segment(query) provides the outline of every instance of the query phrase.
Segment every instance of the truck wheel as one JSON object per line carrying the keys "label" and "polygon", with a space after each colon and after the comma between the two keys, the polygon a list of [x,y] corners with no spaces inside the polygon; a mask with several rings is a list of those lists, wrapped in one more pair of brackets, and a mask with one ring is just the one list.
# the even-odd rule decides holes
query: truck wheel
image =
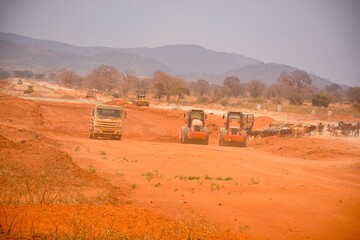
{"label": "truck wheel", "polygon": [[206,134],[206,137],[203,144],[206,145],[208,145],[209,139],[209,133],[207,128],[205,128],[203,129]]}
{"label": "truck wheel", "polygon": [[180,143],[183,144],[184,143],[183,140],[184,140],[183,137],[183,131],[184,130],[180,129],[179,136]]}
{"label": "truck wheel", "polygon": [[89,130],[89,135],[90,139],[93,139],[94,138],[94,134],[92,129]]}
{"label": "truck wheel", "polygon": [[122,135],[119,135],[119,137],[118,135],[116,139],[120,141],[122,139]]}
{"label": "truck wheel", "polygon": [[246,131],[244,130],[242,130],[243,141],[241,145],[239,146],[243,147],[246,147],[247,137]]}
{"label": "truck wheel", "polygon": [[225,132],[224,130],[220,132],[219,146],[225,146],[226,144],[225,145],[225,140],[226,130]]}
{"label": "truck wheel", "polygon": [[187,127],[183,129],[182,132],[182,142],[183,144],[187,144],[189,142],[188,138],[188,134],[189,130]]}

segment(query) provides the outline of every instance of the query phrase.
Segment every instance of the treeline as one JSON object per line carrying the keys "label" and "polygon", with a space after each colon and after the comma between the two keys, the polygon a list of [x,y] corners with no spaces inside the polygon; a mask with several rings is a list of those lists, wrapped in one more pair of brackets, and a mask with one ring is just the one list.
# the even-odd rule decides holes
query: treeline
{"label": "treeline", "polygon": [[[161,71],[155,72],[152,77],[146,78],[139,78],[133,70],[127,70],[122,72],[112,66],[107,65],[103,65],[93,70],[88,76],[79,76],[76,72],[63,69],[55,69],[46,73],[36,74],[28,70],[18,71],[13,71],[12,75],[18,78],[36,78],[40,79],[44,78],[57,80],[61,84],[68,87],[95,89],[109,93],[114,92],[119,92],[123,97],[127,97],[130,92],[140,89],[144,89],[148,92],[152,93],[155,98],[178,101],[185,98],[185,96],[196,96],[199,103],[207,103],[214,102],[226,105],[229,98],[239,98],[270,99],[275,104],[281,104],[282,101],[287,100],[292,104],[301,105],[306,101],[311,101],[313,106],[322,106],[327,107],[330,103],[337,102],[343,102],[360,103],[360,87],[353,87],[345,91],[338,84],[332,84],[325,87],[325,89],[320,89],[312,85],[312,80],[305,71],[282,72],[279,76],[276,84],[267,85],[260,80],[253,80],[247,83],[242,83],[238,77],[234,76],[229,76],[225,78],[221,84],[212,84],[205,80],[191,81],[169,75]],[[6,78],[11,75],[5,71],[0,70],[0,78]]]}

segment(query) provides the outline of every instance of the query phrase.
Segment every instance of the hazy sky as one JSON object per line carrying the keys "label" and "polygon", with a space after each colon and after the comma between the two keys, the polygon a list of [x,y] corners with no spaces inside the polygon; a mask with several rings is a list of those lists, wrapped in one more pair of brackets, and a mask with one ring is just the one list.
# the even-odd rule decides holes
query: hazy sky
{"label": "hazy sky", "polygon": [[237,53],[263,61],[288,64],[329,79],[334,82],[352,85],[360,85],[360,0],[248,0],[240,1],[181,0],[177,1],[163,0],[152,1],[148,0],[137,1],[105,0],[57,0],[0,0],[0,31],[42,39],[55,40],[81,46],[132,47],[153,47],[176,44],[197,44],[213,50]]}

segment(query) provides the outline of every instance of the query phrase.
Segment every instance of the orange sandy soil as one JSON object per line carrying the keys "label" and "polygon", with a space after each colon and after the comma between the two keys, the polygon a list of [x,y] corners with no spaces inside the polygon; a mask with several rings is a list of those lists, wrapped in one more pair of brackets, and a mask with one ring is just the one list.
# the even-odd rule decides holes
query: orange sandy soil
{"label": "orange sandy soil", "polygon": [[[34,220],[34,230],[45,233],[52,230],[50,222],[58,221],[64,233],[74,225],[61,224],[61,216],[79,216],[91,227],[92,221],[101,223],[97,227],[103,230],[114,222],[117,231],[126,233],[132,236],[149,236],[155,239],[160,238],[161,229],[168,227],[169,233],[182,228],[179,239],[185,239],[190,231],[203,240],[204,234],[213,239],[225,239],[251,237],[267,239],[358,239],[360,232],[360,151],[356,142],[332,138],[323,139],[310,137],[291,139],[282,139],[275,137],[249,141],[247,148],[218,147],[218,126],[222,126],[224,121],[219,117],[209,114],[207,124],[211,132],[209,145],[181,145],[178,140],[179,128],[184,125],[181,110],[163,110],[133,106],[122,101],[110,102],[124,107],[128,112],[128,117],[125,121],[123,141],[88,139],[89,114],[93,105],[46,102],[36,102],[0,95],[0,135],[4,136],[0,153],[12,161],[26,162],[24,156],[29,152],[32,159],[42,158],[53,149],[68,160],[67,166],[75,172],[68,173],[79,186],[83,181],[83,205],[67,204],[64,196],[64,205],[26,205],[21,207],[18,216],[24,216],[24,223]],[[260,117],[255,119],[255,127],[262,127],[274,121],[268,117]],[[8,214],[14,216],[17,210],[12,205],[5,205]],[[102,197],[97,204],[91,204],[91,195]],[[36,144],[37,148],[19,147],[25,144]],[[183,223],[183,219],[195,219],[191,224]],[[104,200],[104,193],[100,189],[105,189],[109,197]],[[48,148],[42,155],[41,144]],[[90,173],[89,168],[96,169],[96,174]],[[2,224],[5,217],[0,208]],[[109,183],[100,183],[104,177]],[[36,166],[36,160],[30,164]]]}

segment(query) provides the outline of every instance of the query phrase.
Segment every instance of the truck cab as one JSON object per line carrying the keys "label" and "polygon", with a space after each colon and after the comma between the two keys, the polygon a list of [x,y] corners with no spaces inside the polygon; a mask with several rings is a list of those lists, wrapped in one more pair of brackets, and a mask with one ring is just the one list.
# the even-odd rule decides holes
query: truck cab
{"label": "truck cab", "polygon": [[127,113],[121,106],[107,105],[96,105],[91,111],[91,115],[89,133],[89,137],[95,139],[101,137],[113,138],[121,141],[122,135],[122,130],[123,122],[126,118]]}

